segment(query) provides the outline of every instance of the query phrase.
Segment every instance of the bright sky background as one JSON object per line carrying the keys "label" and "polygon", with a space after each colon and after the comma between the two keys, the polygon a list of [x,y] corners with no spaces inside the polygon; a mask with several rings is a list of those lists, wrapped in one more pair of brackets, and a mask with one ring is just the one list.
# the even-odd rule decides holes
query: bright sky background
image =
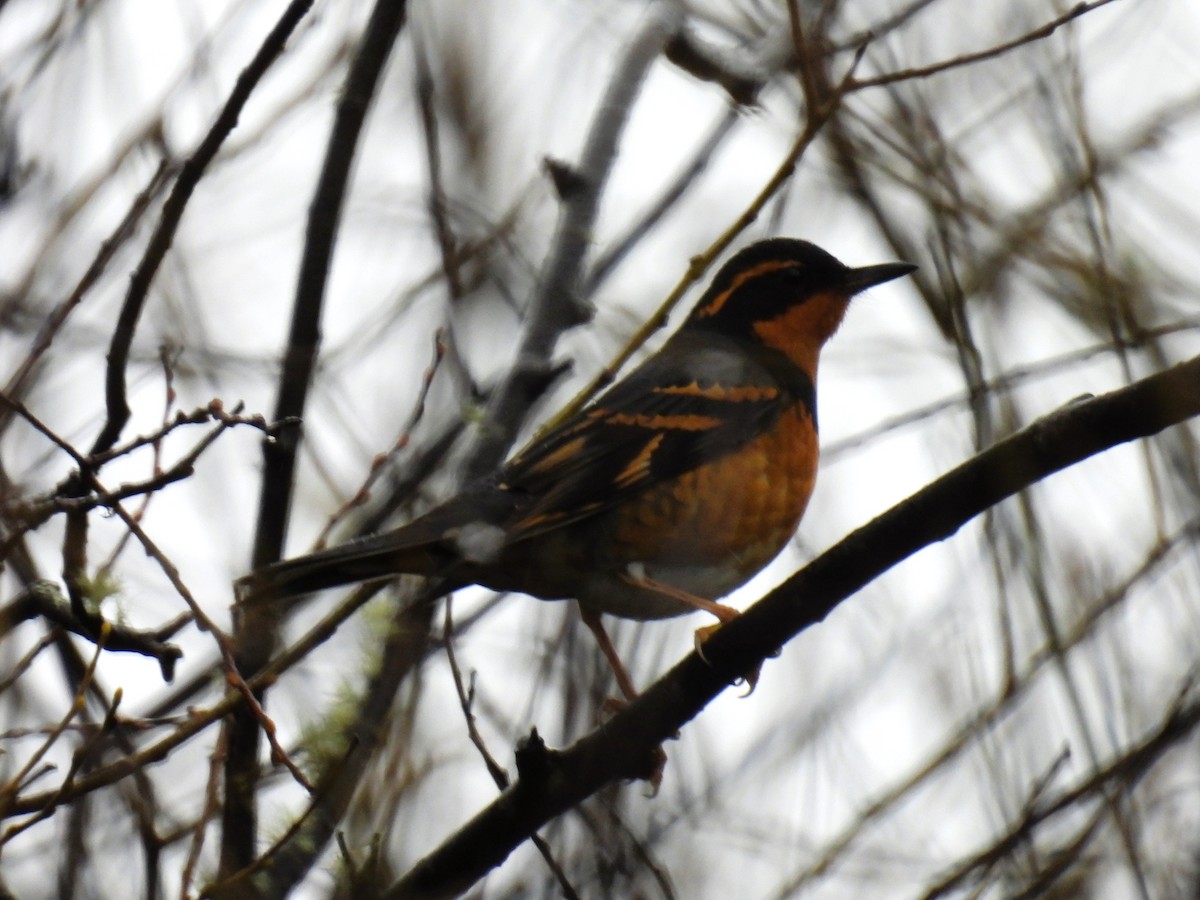
{"label": "bright sky background", "polygon": [[[417,3],[370,119],[328,289],[321,380],[312,399],[288,551],[302,553],[407,423],[438,326],[450,325],[468,371],[486,385],[510,358],[520,324],[510,308],[528,296],[554,228],[555,205],[540,159],[574,159],[619,54],[640,22],[645,4],[590,0]],[[987,538],[979,521],[893,570],[770,661],[752,698],[728,691],[673,743],[662,798],[650,801],[632,786],[620,809],[638,833],[667,829],[658,851],[680,897],[774,896],[879,793],[906,777],[999,688],[998,602]],[[0,290],[11,323],[0,329],[0,382],[25,358],[36,323],[71,289],[167,148],[179,159],[189,154],[285,3],[106,0],[85,4],[11,0],[0,9],[0,124],[14,134],[24,187],[0,207]],[[1098,159],[1109,158],[1160,117],[1156,142],[1126,160],[1102,192],[1113,266],[1144,277],[1146,325],[1191,321],[1162,345],[1171,362],[1196,354],[1197,162],[1200,157],[1200,6],[1178,0],[1119,0],[1009,57],[921,81],[913,89],[936,114],[965,198],[1001,221],[1054,189],[1076,147],[1056,147],[1055,119],[1077,97]],[[217,397],[269,415],[309,200],[345,69],[338,57],[357,36],[365,4],[322,2],[293,39],[192,200],[139,332],[130,380],[131,437],[161,422],[164,391],[158,346],[177,347],[176,405],[187,410]],[[793,547],[730,601],[744,606],[839,538],[974,453],[974,433],[955,347],[939,334],[913,283],[904,279],[858,298],[823,359],[819,402],[826,457],[817,491]],[[1058,685],[1049,682],[1020,722],[997,730],[979,752],[879,822],[805,897],[910,896],[1009,821],[1023,796],[989,797],[984,763],[1002,757],[1020,786],[1033,783],[1068,743],[1075,752],[1051,783],[1062,788],[1091,767]],[[556,354],[575,363],[538,414],[564,403],[611,356],[767,180],[797,135],[794,86],[768,88],[760,108],[745,113],[685,198],[598,291],[595,322],[564,337]],[[1088,593],[1128,575],[1187,502],[1157,507],[1143,447],[1122,447],[1037,487],[1053,583]],[[230,581],[246,570],[261,460],[249,430],[229,434],[204,456],[194,477],[152,502],[144,522],[212,615],[226,624]],[[535,723],[552,744],[569,743],[559,712],[574,658],[542,672],[543,644],[556,641],[567,611],[512,597],[458,642],[461,664],[478,673],[482,731],[506,765],[514,742]],[[1122,611],[1103,664],[1078,663],[1091,705],[1133,710],[1100,740],[1104,756],[1147,729],[1196,657],[1196,572],[1185,571]],[[475,167],[454,134],[443,143],[457,225],[475,237],[516,207],[519,214],[495,280],[448,314],[443,284],[414,289],[440,270],[425,203],[427,173],[413,93],[411,39],[429,48],[438,89],[461,101],[487,161]],[[638,99],[593,236],[599,251],[618,239],[729,109],[722,91],[659,62]],[[98,427],[107,337],[146,237],[143,229],[71,318],[25,403],[63,437],[86,448]],[[1020,263],[969,311],[988,377],[1103,343],[1087,316],[1062,305],[1040,270]],[[433,768],[410,845],[390,848],[408,863],[485,804],[495,791],[468,740],[443,659],[428,665],[414,739]],[[888,261],[897,255],[846,188],[821,142],[740,242],[780,233],[815,241],[852,266]],[[1009,39],[1062,12],[1065,4],[940,1],[870,47],[859,75],[931,63]],[[290,744],[358,673],[358,650],[374,641],[363,615],[271,695],[271,712]],[[1019,381],[1003,414],[1025,423],[1081,395],[1116,389],[1128,380],[1114,354],[1104,353]],[[696,620],[613,627],[637,682],[647,683],[689,649]],[[7,476],[33,493],[48,490],[70,470],[70,460],[20,423],[0,435]],[[146,628],[182,609],[154,566],[134,547],[122,557],[120,613]],[[884,194],[905,223],[923,275],[938,284],[935,231],[911,184],[940,174],[898,164]],[[99,668],[105,687],[124,690],[123,710],[136,715],[164,693],[153,661],[111,653]],[[17,896],[37,896],[40,858],[61,836],[53,820],[7,848],[3,875]],[[155,769],[167,802],[202,790],[211,744]],[[462,413],[451,361],[440,370],[416,444]],[[32,534],[28,544],[45,578],[61,571],[61,522]],[[890,148],[888,97],[880,90],[856,95],[850,105]],[[40,659],[38,714],[51,721],[66,701],[55,661]],[[263,826],[269,833],[300,807],[295,787],[282,781],[264,800]],[[187,628],[179,680],[212,666],[212,641]],[[498,893],[543,870],[525,847],[489,883]],[[1024,655],[1040,644],[1022,586],[1007,583],[1007,600],[1026,609],[1015,629]],[[901,3],[852,4],[838,33],[880,22]],[[27,625],[0,646],[0,674],[40,636]],[[45,60],[29,49],[60,14],[66,47]],[[94,562],[122,535],[120,521],[94,516]],[[718,22],[744,9],[782,13],[776,3],[696,3]],[[876,425],[950,399],[950,406],[860,443]],[[1074,247],[1079,212],[1056,210],[1051,235]],[[104,469],[107,484],[146,477],[148,458]],[[681,802],[708,779],[717,798],[692,817]],[[787,44],[779,27],[741,51],[750,59]],[[1175,827],[1200,825],[1194,785]],[[459,618],[489,598],[468,590],[454,600]],[[164,442],[167,460],[190,448],[197,431]],[[310,896],[326,896],[329,873],[313,870]],[[1132,377],[1153,372],[1153,360],[1135,354]],[[127,861],[114,831],[113,878]],[[978,250],[1003,251],[981,227]],[[302,612],[295,633],[328,605]],[[0,604],[17,590],[6,577]]]}

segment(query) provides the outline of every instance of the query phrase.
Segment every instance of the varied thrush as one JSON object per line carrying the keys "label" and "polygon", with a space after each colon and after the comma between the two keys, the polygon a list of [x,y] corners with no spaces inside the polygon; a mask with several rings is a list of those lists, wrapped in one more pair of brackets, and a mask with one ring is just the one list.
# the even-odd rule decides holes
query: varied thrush
{"label": "varied thrush", "polygon": [[635,693],[599,623],[599,612],[640,620],[672,617],[700,608],[725,621],[737,612],[715,601],[749,580],[779,553],[796,529],[814,486],[818,457],[815,380],[820,349],[838,327],[853,294],[913,272],[916,266],[897,262],[851,269],[808,241],[772,238],[742,249],[719,272],[680,328],[660,349],[589,405],[542,435],[498,469],[409,524],[381,534],[264,567],[241,580],[240,595],[275,598],[406,573],[440,577],[451,587],[472,584],[549,599],[576,598],[628,697]]}

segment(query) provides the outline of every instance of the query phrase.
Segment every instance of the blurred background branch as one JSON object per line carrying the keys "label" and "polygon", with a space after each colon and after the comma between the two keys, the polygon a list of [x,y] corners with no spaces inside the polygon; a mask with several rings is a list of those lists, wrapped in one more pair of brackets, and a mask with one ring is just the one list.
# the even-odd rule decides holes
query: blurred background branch
{"label": "blurred background branch", "polygon": [[[131,896],[369,896],[395,881],[497,795],[478,745],[511,770],[510,749],[535,726],[551,746],[592,739],[614,685],[570,607],[466,589],[454,597],[454,664],[443,651],[435,588],[410,582],[318,597],[273,615],[233,616],[230,582],[256,564],[397,523],[448,494],[464,473],[485,472],[580,390],[592,391],[653,344],[675,305],[728,245],[779,233],[815,241],[852,265],[908,258],[920,273],[857,301],[821,364],[822,480],[795,544],[733,603],[745,606],[865,522],[1058,408],[1160,375],[1198,352],[1195,144],[1200,137],[1200,15],[1187,3],[886,2],[536,0],[378,4],[7,0],[0,10],[0,592],[0,893],[90,897],[121,883]],[[483,883],[488,896],[1194,896],[1200,883],[1194,672],[1200,650],[1197,428],[1188,423],[1040,482],[887,572],[785,648],[750,699],[720,696],[674,740],[660,793],[614,783],[541,829],[542,851],[522,844]],[[689,651],[694,621],[613,626],[612,634],[636,681],[647,685]],[[232,683],[265,704],[253,715]]]}

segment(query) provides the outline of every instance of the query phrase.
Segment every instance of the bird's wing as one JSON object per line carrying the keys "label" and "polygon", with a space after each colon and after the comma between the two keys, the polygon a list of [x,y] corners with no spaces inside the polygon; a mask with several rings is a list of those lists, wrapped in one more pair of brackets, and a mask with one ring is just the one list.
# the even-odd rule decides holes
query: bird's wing
{"label": "bird's wing", "polygon": [[518,519],[509,526],[510,543],[601,513],[649,486],[669,480],[737,449],[769,429],[783,411],[798,402],[807,404],[815,422],[814,395],[811,381],[796,369],[783,376],[749,358],[740,348],[713,346],[709,340],[703,347],[682,347],[683,353],[658,353],[587,408],[535,442],[506,465],[500,476],[502,488],[527,497]]}

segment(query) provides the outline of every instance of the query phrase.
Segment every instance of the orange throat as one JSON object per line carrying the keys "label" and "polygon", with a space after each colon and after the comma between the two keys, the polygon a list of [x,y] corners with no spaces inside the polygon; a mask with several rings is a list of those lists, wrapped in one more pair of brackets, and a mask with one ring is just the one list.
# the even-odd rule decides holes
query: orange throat
{"label": "orange throat", "polygon": [[814,295],[775,318],[756,322],[753,326],[756,335],[764,344],[780,351],[814,380],[821,347],[835,332],[841,323],[849,303],[849,297],[835,292],[822,292]]}

